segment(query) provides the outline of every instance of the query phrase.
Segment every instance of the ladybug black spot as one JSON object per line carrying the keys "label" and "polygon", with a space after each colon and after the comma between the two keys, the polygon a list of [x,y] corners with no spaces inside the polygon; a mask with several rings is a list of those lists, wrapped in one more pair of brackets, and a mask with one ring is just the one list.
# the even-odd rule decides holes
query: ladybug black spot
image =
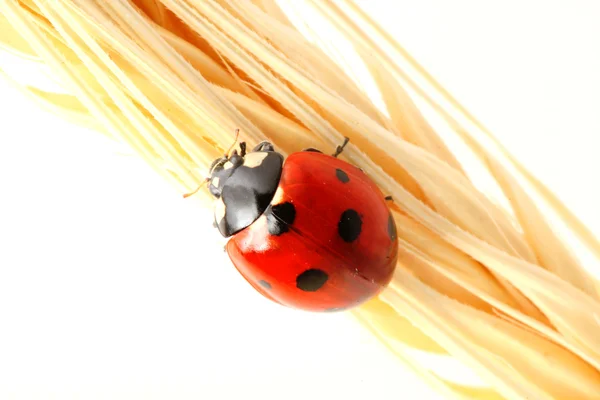
{"label": "ladybug black spot", "polygon": [[340,169],[336,169],[336,175],[337,179],[343,183],[347,183],[350,180],[348,175],[344,171]]}
{"label": "ladybug black spot", "polygon": [[321,153],[323,152],[319,150],[314,148],[307,148],[302,150],[304,152],[312,152]]}
{"label": "ladybug black spot", "polygon": [[297,288],[303,291],[310,292],[314,292],[320,289],[327,281],[329,277],[327,273],[319,269],[308,269],[297,276],[296,280],[296,284]]}
{"label": "ladybug black spot", "polygon": [[277,236],[289,231],[289,225],[293,224],[296,214],[295,206],[289,202],[284,203],[272,206],[267,215],[267,223],[269,234]]}
{"label": "ladybug black spot", "polygon": [[390,215],[388,219],[388,224],[387,228],[388,234],[391,240],[391,241],[395,241],[397,237],[397,231],[396,227],[395,222],[391,214]]}
{"label": "ladybug black spot", "polygon": [[271,289],[272,287],[270,283],[264,280],[261,280],[257,282],[259,285],[266,289]]}
{"label": "ladybug black spot", "polygon": [[338,232],[340,236],[344,241],[349,243],[355,241],[359,236],[361,232],[362,228],[362,221],[360,216],[356,210],[350,209],[346,209],[342,214],[338,224]]}

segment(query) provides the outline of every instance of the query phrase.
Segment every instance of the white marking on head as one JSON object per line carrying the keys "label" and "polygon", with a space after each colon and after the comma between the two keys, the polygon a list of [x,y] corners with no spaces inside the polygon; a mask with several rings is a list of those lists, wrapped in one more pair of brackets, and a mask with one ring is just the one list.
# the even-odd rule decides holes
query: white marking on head
{"label": "white marking on head", "polygon": [[220,178],[218,177],[214,177],[211,181],[211,183],[213,186],[218,188],[220,182]]}
{"label": "white marking on head", "polygon": [[223,165],[223,169],[225,170],[233,168],[233,164],[229,161],[228,161]]}
{"label": "white marking on head", "polygon": [[220,225],[225,216],[226,212],[226,206],[224,203],[222,198],[220,198],[214,201],[214,210],[215,220],[218,226],[219,225]]}
{"label": "white marking on head", "polygon": [[255,152],[253,153],[249,153],[245,156],[244,161],[244,166],[250,168],[254,168],[260,166],[265,158],[268,156],[268,152]]}

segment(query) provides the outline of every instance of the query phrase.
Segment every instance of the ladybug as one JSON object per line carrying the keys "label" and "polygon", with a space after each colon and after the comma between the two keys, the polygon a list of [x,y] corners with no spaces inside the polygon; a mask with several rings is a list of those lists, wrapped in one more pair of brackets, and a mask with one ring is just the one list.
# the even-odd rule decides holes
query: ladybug
{"label": "ladybug", "polygon": [[332,156],[311,148],[291,154],[286,159],[267,141],[259,143],[251,152],[246,152],[246,143],[240,143],[239,149],[213,161],[207,181],[208,190],[214,198],[214,224],[223,237],[229,238],[225,248],[234,266],[249,283],[264,296],[284,306],[310,311],[340,311],[354,307],[379,294],[392,278],[397,261],[398,245],[395,222],[387,205],[388,199],[361,169],[337,158],[348,142],[348,137]]}

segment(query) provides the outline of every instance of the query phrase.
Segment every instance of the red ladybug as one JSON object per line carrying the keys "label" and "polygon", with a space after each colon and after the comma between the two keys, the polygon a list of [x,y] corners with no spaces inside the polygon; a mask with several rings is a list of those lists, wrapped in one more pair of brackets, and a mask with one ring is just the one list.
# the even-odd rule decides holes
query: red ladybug
{"label": "red ladybug", "polygon": [[207,188],[215,198],[215,225],[223,236],[230,239],[227,243],[226,250],[235,267],[252,286],[266,297],[283,305],[311,311],[340,311],[356,306],[375,296],[390,282],[396,266],[398,246],[395,222],[386,203],[388,199],[362,170],[337,158],[348,140],[332,155],[326,155],[315,149],[307,149],[292,154],[286,159],[268,142],[263,142],[246,154],[246,143],[240,143],[240,150],[215,160],[211,165]]}

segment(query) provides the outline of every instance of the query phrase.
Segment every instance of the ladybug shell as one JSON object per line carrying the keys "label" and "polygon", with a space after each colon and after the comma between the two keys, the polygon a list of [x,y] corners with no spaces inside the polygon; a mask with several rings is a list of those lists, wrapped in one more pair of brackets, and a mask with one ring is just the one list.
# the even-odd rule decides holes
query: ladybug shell
{"label": "ladybug shell", "polygon": [[286,306],[313,311],[337,311],[356,306],[378,294],[391,280],[397,261],[397,239],[395,223],[381,191],[360,169],[334,157],[314,152],[292,153],[285,161],[278,186],[270,205],[262,215],[248,227],[234,235],[227,243],[226,249],[235,267],[250,284],[267,298]]}

